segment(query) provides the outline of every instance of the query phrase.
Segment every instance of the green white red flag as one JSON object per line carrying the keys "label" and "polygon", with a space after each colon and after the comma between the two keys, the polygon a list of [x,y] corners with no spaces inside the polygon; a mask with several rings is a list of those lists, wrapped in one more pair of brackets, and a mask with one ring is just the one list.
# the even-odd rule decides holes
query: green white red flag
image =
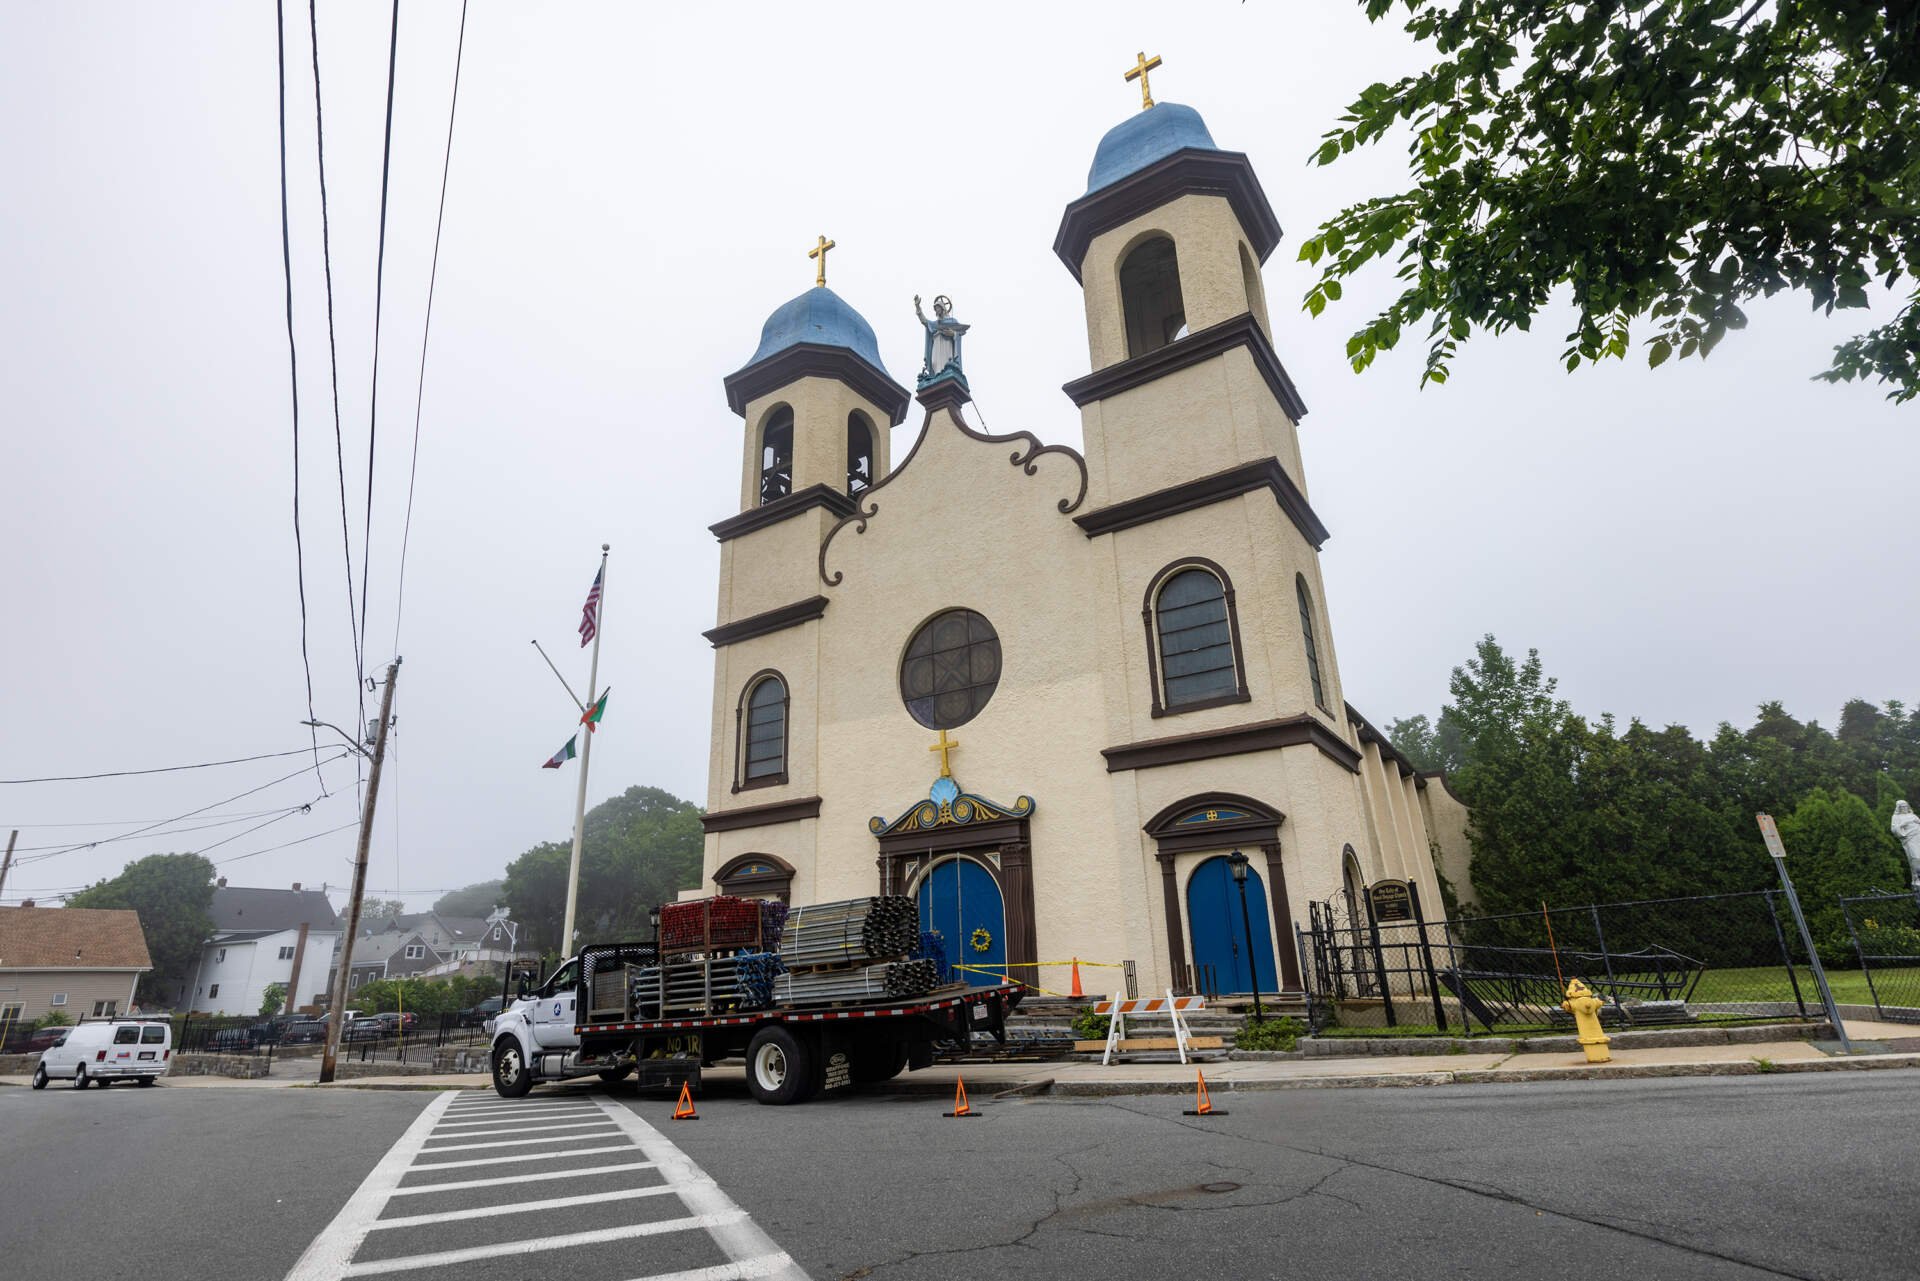
{"label": "green white red flag", "polygon": [[583,713],[580,723],[586,724],[591,732],[603,717],[610,688],[603,692],[599,699]]}
{"label": "green white red flag", "polygon": [[551,769],[557,769],[566,761],[576,756],[577,734],[543,764],[542,768]]}

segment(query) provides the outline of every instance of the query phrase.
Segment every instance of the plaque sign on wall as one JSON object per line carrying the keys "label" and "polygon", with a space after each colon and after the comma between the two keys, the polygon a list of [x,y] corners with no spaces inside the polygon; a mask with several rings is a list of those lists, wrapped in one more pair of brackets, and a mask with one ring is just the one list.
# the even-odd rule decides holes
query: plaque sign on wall
{"label": "plaque sign on wall", "polygon": [[1374,919],[1377,923],[1409,922],[1414,920],[1410,883],[1402,880],[1383,880],[1370,885],[1367,890]]}

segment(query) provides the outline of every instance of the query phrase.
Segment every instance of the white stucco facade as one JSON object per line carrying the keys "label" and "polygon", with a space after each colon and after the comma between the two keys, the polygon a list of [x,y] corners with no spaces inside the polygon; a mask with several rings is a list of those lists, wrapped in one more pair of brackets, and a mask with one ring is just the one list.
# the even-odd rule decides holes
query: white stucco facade
{"label": "white stucco facade", "polygon": [[[882,424],[905,413],[905,396],[854,350],[764,358],[727,379],[745,433],[740,514],[714,526],[721,543],[703,891],[784,892],[797,904],[889,891],[919,895],[928,911],[944,893],[987,895],[981,878],[941,867],[959,858],[984,871],[1001,901],[999,924],[948,942],[950,960],[981,950],[1014,967],[1068,960],[1135,963],[1146,991],[1194,983],[1194,965],[1241,952],[1218,938],[1218,904],[1192,901],[1198,873],[1216,899],[1227,851],[1248,854],[1278,987],[1300,987],[1292,934],[1310,902],[1341,893],[1350,860],[1363,881],[1412,880],[1431,919],[1442,914],[1436,859],[1464,886],[1464,810],[1437,778],[1423,778],[1345,701],[1317,550],[1328,532],[1308,502],[1299,428],[1303,405],[1271,347],[1257,265],[1279,234],[1243,156],[1179,152],[1071,205],[1056,247],[1085,290],[1092,373],[1067,385],[1082,411],[1085,455],[1018,433],[988,435],[964,386],[947,379],[921,389],[919,436],[897,468],[875,457],[875,487],[847,496],[845,418],[856,409]],[[975,715],[947,728],[954,794],[929,794],[940,774],[936,723],[911,713],[902,692],[902,667],[917,631],[953,609],[984,617],[999,639],[998,683]],[[1161,585],[1195,567],[1219,581],[1232,638],[1231,690],[1206,699],[1175,696],[1157,623]],[[1178,337],[1132,352],[1123,265],[1139,246],[1163,240],[1177,250]],[[781,769],[756,778],[746,769],[751,690],[770,679],[785,692]],[[762,430],[784,408],[794,412],[792,493],[761,504]],[[1044,964],[1011,973],[1055,988],[1067,971]],[[1215,975],[1219,991],[1245,990],[1248,976]]]}

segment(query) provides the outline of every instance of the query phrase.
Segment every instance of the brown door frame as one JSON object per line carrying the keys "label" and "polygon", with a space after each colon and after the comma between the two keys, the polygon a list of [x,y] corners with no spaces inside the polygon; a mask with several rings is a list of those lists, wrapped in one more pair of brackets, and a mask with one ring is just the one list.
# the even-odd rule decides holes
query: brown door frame
{"label": "brown door frame", "polygon": [[[1175,864],[1176,856],[1183,853],[1217,853],[1253,845],[1264,855],[1264,875],[1275,933],[1274,944],[1284,996],[1303,992],[1279,834],[1286,815],[1277,809],[1242,795],[1219,792],[1193,795],[1162,809],[1142,829],[1157,842],[1156,856],[1162,873],[1163,903],[1170,965],[1190,965]],[[1232,810],[1246,816],[1191,823],[1199,814],[1217,810]]]}
{"label": "brown door frame", "polygon": [[[1037,961],[1037,938],[1028,819],[1021,817],[902,833],[879,838],[879,854],[876,861],[880,894],[906,894],[908,862],[923,858],[928,865],[945,855],[969,855],[991,875],[1001,895],[1006,923],[1006,958],[1009,966],[1030,965]],[[988,855],[998,853],[998,866]]]}

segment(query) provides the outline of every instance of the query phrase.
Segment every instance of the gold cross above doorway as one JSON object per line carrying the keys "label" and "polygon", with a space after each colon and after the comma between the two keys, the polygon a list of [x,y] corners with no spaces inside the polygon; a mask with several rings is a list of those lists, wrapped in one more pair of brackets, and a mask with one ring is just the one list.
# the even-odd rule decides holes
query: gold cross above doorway
{"label": "gold cross above doorway", "polygon": [[818,237],[817,246],[808,252],[809,259],[816,259],[818,263],[816,279],[816,287],[825,287],[826,257],[828,251],[836,247],[836,243],[823,235]]}
{"label": "gold cross above doorway", "polygon": [[960,745],[957,739],[949,740],[946,729],[941,729],[940,738],[936,744],[929,746],[927,750],[940,753],[941,757],[941,778],[951,778],[949,753]]}
{"label": "gold cross above doorway", "polygon": [[1149,59],[1142,50],[1138,55],[1136,66],[1125,74],[1125,79],[1130,82],[1136,79],[1140,81],[1143,100],[1142,110],[1150,109],[1155,105],[1151,97],[1147,73],[1161,65],[1161,58],[1157,55]]}

